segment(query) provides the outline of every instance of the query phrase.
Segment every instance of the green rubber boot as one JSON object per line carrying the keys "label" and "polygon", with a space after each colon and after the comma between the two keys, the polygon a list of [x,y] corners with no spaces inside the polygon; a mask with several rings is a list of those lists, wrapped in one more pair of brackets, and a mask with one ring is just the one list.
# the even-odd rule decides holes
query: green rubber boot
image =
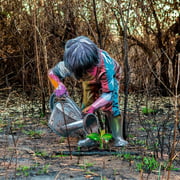
{"label": "green rubber boot", "polygon": [[125,140],[124,141],[123,134],[123,118],[122,120],[121,115],[118,115],[120,116],[113,117],[109,120],[110,126],[112,133],[113,139],[114,137],[115,142],[114,146],[116,147],[120,147],[125,146],[129,143]]}

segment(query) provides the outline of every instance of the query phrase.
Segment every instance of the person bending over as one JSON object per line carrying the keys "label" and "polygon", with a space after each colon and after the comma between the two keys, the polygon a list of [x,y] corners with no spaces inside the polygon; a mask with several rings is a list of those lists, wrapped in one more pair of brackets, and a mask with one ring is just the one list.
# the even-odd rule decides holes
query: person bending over
{"label": "person bending over", "polygon": [[[77,80],[82,82],[83,91],[82,108],[82,113],[94,113],[100,108],[106,115],[114,140],[114,146],[118,147],[127,145],[129,143],[123,139],[123,131],[122,133],[123,124],[121,116],[121,112],[119,106],[119,83],[121,75],[121,68],[119,64],[112,58],[111,58],[107,52],[103,50],[98,48],[96,44],[87,37],[83,36],[78,36],[78,37],[68,40],[65,45],[65,50],[64,54],[63,61],[61,61],[51,69],[49,71],[48,76],[52,84],[55,88],[54,92],[56,96],[60,97],[61,96],[68,93],[67,89],[62,82],[63,79],[69,76],[73,76]],[[95,145],[95,141],[88,138],[78,141],[78,146],[83,147],[89,147]]]}

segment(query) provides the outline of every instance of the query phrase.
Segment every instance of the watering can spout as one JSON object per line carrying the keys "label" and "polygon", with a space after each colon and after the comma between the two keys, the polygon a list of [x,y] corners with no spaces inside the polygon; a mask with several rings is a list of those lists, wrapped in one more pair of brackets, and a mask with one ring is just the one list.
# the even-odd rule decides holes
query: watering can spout
{"label": "watering can spout", "polygon": [[75,131],[80,129],[83,128],[83,120],[78,120],[80,121],[73,122],[66,125],[62,125],[61,128],[61,132],[63,132],[62,135],[63,136],[67,137],[69,135],[73,132],[75,132]]}
{"label": "watering can spout", "polygon": [[61,128],[62,132],[64,132],[64,135],[62,136],[66,136],[66,137],[77,130],[82,129],[84,130],[86,134],[89,134],[93,132],[98,132],[97,118],[96,117],[94,114],[88,114],[86,115],[85,115],[83,119],[81,119],[78,121],[73,122],[65,125],[62,125]]}

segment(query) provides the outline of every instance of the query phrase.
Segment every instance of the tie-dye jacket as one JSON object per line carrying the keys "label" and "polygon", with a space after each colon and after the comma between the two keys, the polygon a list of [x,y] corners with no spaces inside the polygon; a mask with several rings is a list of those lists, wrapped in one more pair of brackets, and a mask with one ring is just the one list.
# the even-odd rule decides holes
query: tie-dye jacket
{"label": "tie-dye jacket", "polygon": [[[112,58],[109,55],[106,51],[100,51],[100,61],[98,65],[88,70],[86,75],[84,75],[80,81],[82,81],[83,91],[83,100],[82,104],[83,108],[84,108],[91,105],[95,110],[99,109],[100,108],[105,112],[109,111],[114,115],[112,116],[116,116],[120,114],[119,103],[119,82],[121,75],[121,69],[119,64]],[[73,75],[65,66],[63,61],[61,61],[53,68],[49,71],[49,77],[51,78],[51,82],[52,82],[52,78],[56,85],[56,87],[61,83],[61,79],[62,79],[68,76],[73,76]]]}

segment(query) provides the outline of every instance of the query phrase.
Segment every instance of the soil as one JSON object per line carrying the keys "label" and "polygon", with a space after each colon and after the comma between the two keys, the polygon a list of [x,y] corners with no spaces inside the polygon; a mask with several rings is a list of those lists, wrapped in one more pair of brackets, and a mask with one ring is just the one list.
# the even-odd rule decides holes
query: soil
{"label": "soil", "polygon": [[[26,106],[23,100],[20,105],[16,100],[7,101],[8,98],[3,97],[1,100],[3,104],[0,109],[1,118],[0,121],[0,180],[9,179],[46,180],[89,180],[87,179],[96,180],[138,180],[145,179],[152,180],[159,179],[163,180],[167,179],[168,171],[163,170],[159,171],[154,169],[150,174],[144,171],[138,172],[136,165],[137,165],[136,158],[129,159],[122,155],[129,153],[137,157],[141,156],[147,153],[152,153],[145,146],[135,145],[129,140],[128,146],[123,148],[117,148],[113,147],[113,142],[110,142],[107,149],[99,150],[99,146],[89,149],[78,149],[77,144],[78,140],[84,138],[79,136],[66,138],[58,136],[46,125],[49,118],[49,113],[44,117],[41,115],[38,108],[34,109],[30,104]],[[170,180],[180,180],[180,169],[170,171]],[[179,167],[179,158],[177,155],[175,167]],[[130,116],[136,119],[137,115],[131,112]],[[168,160],[168,156],[164,153],[164,160]],[[94,152],[94,155],[87,155],[88,152]],[[78,155],[78,152],[85,152],[82,155]],[[140,137],[139,133],[136,132],[136,136]],[[27,111],[27,107],[33,112]],[[19,110],[19,106],[21,106],[21,111]],[[107,154],[101,154],[107,151]],[[115,152],[120,154],[114,155]],[[139,126],[137,122],[135,126]],[[19,96],[17,100],[21,99]]]}

